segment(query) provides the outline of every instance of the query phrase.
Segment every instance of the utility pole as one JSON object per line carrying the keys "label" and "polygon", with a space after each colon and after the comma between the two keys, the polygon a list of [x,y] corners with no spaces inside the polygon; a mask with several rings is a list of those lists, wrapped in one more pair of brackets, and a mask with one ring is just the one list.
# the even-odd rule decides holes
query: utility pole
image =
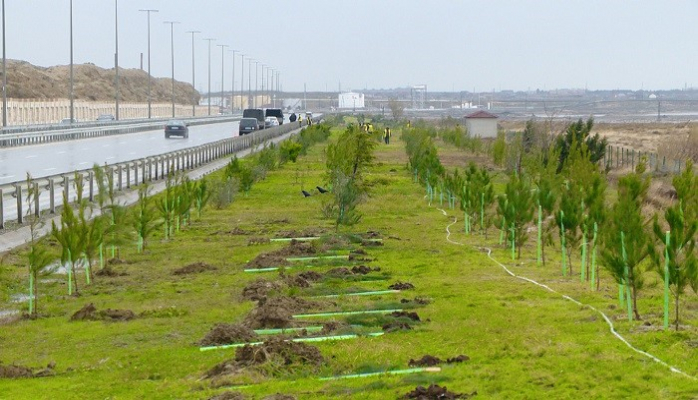
{"label": "utility pole", "polygon": [[[192,86],[195,90],[196,89],[195,82],[195,37],[194,39],[195,34],[200,33],[202,32],[198,31],[189,31],[186,33],[190,33],[192,37]],[[195,116],[196,112],[196,105],[194,101],[193,100],[192,109],[192,116]]]}
{"label": "utility pole", "polygon": [[225,106],[224,101],[224,66],[225,52],[225,48],[230,47],[227,45],[216,45],[221,48],[221,54],[222,58],[221,63],[222,61],[221,68],[221,95],[220,108],[222,108]]}
{"label": "utility pole", "polygon": [[147,12],[147,36],[148,62],[148,82],[147,89],[148,111],[148,116],[149,120],[152,116],[151,109],[151,83],[152,79],[151,70],[151,53],[150,16],[152,12],[159,12],[159,10],[151,9],[142,9],[138,11]]}
{"label": "utility pole", "polygon": [[245,55],[241,53],[241,78],[240,99],[240,104],[241,110],[245,108],[244,101],[243,103],[244,89],[244,61]]}
{"label": "utility pole", "polygon": [[73,52],[73,0],[70,0],[70,123],[73,124],[74,120],[74,75],[73,71],[74,67]]}
{"label": "utility pole", "polygon": [[259,61],[255,59],[255,87],[254,98],[253,105],[254,103],[254,108],[257,108],[258,88],[259,79],[258,73]]}
{"label": "utility pole", "polygon": [[176,115],[175,108],[175,82],[174,73],[175,69],[174,54],[174,25],[180,23],[177,21],[165,21],[164,24],[170,24],[171,32],[171,87],[172,109],[172,115],[173,119]]}
{"label": "utility pole", "polygon": [[119,59],[118,36],[118,0],[115,0],[115,110],[115,117],[117,121],[120,119],[120,111],[119,102],[120,98],[119,77]]}
{"label": "utility pole", "polygon": [[208,114],[210,117],[211,113],[211,42],[215,40],[214,38],[205,38],[204,40],[208,41],[208,97]]}
{"label": "utility pole", "polygon": [[7,89],[6,66],[6,31],[5,27],[6,23],[5,12],[5,0],[2,0],[2,32],[3,64],[2,66],[3,70],[2,95],[3,95],[3,127],[7,127]]}
{"label": "utility pole", "polygon": [[231,90],[231,98],[230,96],[231,102],[230,101],[231,106],[231,115],[234,111],[235,107],[234,108],[235,90],[235,54],[239,52],[236,50],[230,50],[228,51],[232,53],[232,69]]}
{"label": "utility pole", "polygon": [[251,64],[253,60],[250,58],[248,58],[248,108],[252,108],[251,103],[252,103],[251,80],[251,75],[252,77],[251,70]]}

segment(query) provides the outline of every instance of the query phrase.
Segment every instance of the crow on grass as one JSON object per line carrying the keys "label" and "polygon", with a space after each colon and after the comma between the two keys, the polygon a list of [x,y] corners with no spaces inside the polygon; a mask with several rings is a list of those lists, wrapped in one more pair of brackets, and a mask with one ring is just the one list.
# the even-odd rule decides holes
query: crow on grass
{"label": "crow on grass", "polygon": [[304,197],[310,197],[311,195],[311,194],[304,190],[302,190],[302,195],[303,193]]}
{"label": "crow on grass", "polygon": [[316,186],[316,188],[317,188],[319,192],[323,194],[328,192],[329,191],[319,186]]}

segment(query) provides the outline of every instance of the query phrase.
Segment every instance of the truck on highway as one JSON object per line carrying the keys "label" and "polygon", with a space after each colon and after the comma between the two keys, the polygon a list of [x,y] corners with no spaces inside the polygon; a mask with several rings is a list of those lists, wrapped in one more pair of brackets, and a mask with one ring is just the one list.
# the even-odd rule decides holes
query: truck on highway
{"label": "truck on highway", "polygon": [[258,123],[258,129],[264,129],[265,117],[265,113],[263,109],[246,109],[244,110],[243,111],[243,118],[253,118],[257,119]]}

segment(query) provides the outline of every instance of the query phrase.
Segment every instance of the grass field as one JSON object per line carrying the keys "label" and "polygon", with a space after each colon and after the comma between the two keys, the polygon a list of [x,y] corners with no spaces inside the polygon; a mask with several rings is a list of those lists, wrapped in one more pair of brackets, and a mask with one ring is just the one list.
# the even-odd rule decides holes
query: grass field
{"label": "grass field", "polygon": [[[235,356],[235,349],[200,352],[197,343],[215,323],[240,323],[253,308],[255,303],[241,300],[241,290],[255,278],[279,279],[279,273],[243,273],[245,263],[263,252],[281,249],[286,243],[247,244],[252,237],[272,237],[280,231],[314,229],[334,230],[334,225],[320,214],[323,196],[313,189],[311,197],[304,198],[300,192],[322,184],[324,145],[315,145],[308,155],[273,172],[225,210],[207,210],[168,242],[158,236],[144,253],[136,254],[135,247],[122,250],[123,263],[113,267],[127,276],[99,277],[94,284],[82,287],[81,297],[68,297],[64,276],[41,286],[40,319],[14,321],[0,326],[0,362],[41,368],[55,361],[55,375],[42,378],[0,379],[0,399],[206,399],[231,389],[255,400],[280,392],[302,399],[390,399],[402,396],[417,386],[436,383],[458,393],[477,393],[477,399],[698,399],[698,302],[693,292],[685,298],[683,321],[688,325],[680,332],[661,332],[661,300],[658,279],[649,278],[650,288],[639,300],[644,321],[628,323],[617,299],[617,287],[604,278],[600,292],[593,292],[575,276],[562,278],[554,249],[548,249],[548,266],[536,267],[534,242],[525,246],[522,260],[511,262],[508,251],[496,245],[498,233],[491,229],[488,237],[464,234],[460,211],[441,208],[437,199],[430,207],[407,169],[404,147],[396,130],[390,145],[377,146],[376,161],[366,177],[372,191],[360,209],[364,216],[357,226],[340,229],[344,233],[380,232],[385,246],[364,248],[373,260],[365,265],[381,268],[381,279],[320,281],[310,288],[281,289],[281,293],[303,296],[360,290],[383,290],[396,281],[413,283],[414,289],[395,294],[331,299],[319,311],[400,308],[400,300],[418,296],[432,300],[428,305],[411,306],[422,320],[412,328],[377,337],[313,343],[325,358],[323,365],[294,368],[254,369],[220,380],[202,378],[211,367]],[[469,361],[441,366],[441,372],[323,381],[322,377],[409,368],[408,362],[428,354],[444,359],[467,354]],[[632,350],[612,335],[603,317],[588,307],[580,306],[528,282],[511,277],[482,250],[491,247],[493,256],[516,274],[526,276],[606,313],[626,340],[691,376],[684,376]],[[90,302],[98,309],[128,309],[144,315],[128,322],[69,321],[71,314]],[[4,298],[20,291],[25,279],[21,252],[5,255],[0,268]],[[468,155],[437,141],[448,166],[465,166]],[[364,331],[380,331],[381,317],[337,317],[352,324],[365,323]],[[175,269],[200,261],[217,268],[197,274],[173,275]],[[311,269],[322,272],[335,266],[318,266]],[[251,235],[231,234],[235,227]]]}

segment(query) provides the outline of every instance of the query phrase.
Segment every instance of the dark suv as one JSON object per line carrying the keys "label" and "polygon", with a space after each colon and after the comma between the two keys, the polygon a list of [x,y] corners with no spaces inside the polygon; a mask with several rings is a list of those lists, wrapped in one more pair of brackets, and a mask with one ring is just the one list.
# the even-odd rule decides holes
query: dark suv
{"label": "dark suv", "polygon": [[260,109],[246,109],[244,110],[243,111],[243,118],[255,118],[258,122],[258,129],[264,129],[264,125],[265,117],[264,110]]}
{"label": "dark suv", "polygon": [[284,124],[283,123],[284,117],[283,112],[281,109],[277,109],[271,108],[270,109],[266,109],[265,114],[266,118],[271,116],[276,117],[280,125]]}
{"label": "dark suv", "polygon": [[245,134],[253,133],[253,132],[258,130],[259,126],[258,122],[256,118],[242,118],[239,123],[239,135],[241,136]]}

